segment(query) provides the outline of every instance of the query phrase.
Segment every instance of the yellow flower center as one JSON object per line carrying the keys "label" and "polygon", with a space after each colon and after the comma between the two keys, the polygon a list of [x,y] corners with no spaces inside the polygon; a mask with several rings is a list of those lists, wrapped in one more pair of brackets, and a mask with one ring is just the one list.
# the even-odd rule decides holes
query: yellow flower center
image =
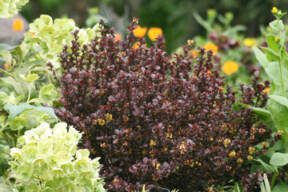
{"label": "yellow flower center", "polygon": [[239,70],[239,64],[237,62],[233,61],[227,61],[223,64],[222,69],[222,71],[227,75],[229,76],[235,73]]}
{"label": "yellow flower center", "polygon": [[217,46],[214,44],[210,42],[208,43],[207,43],[202,47],[207,51],[212,51],[213,55],[216,55],[218,52],[218,48],[219,50],[218,46]]}
{"label": "yellow flower center", "polygon": [[20,18],[15,18],[12,22],[12,30],[15,32],[20,32],[24,31],[24,21]]}
{"label": "yellow flower center", "polygon": [[133,31],[133,35],[138,38],[142,38],[146,35],[147,29],[146,27],[137,26]]}
{"label": "yellow flower center", "polygon": [[243,44],[244,42],[244,45],[251,48],[252,47],[256,46],[257,44],[257,40],[254,38],[245,38]]}
{"label": "yellow flower center", "polygon": [[148,37],[149,37],[151,41],[156,41],[158,37],[162,36],[163,34],[163,32],[161,28],[155,27],[153,27],[149,29],[148,33]]}

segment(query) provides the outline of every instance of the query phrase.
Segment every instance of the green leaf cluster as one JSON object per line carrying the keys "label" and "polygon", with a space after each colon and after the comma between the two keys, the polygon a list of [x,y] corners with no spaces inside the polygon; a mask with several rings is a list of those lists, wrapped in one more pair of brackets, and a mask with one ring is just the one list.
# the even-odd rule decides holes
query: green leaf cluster
{"label": "green leaf cluster", "polygon": [[[267,47],[263,47],[260,49],[255,47],[254,52],[259,62],[264,69],[271,83],[271,86],[268,103],[265,109],[252,108],[261,118],[273,128],[274,135],[281,135],[281,139],[272,147],[268,150],[268,158],[270,158],[270,165],[265,163],[267,166],[274,167],[273,175],[271,185],[272,191],[279,191],[279,189],[288,189],[288,184],[282,184],[288,181],[277,179],[279,173],[283,169],[277,170],[280,168],[288,164],[288,93],[288,54],[286,48],[288,28],[278,16],[277,19],[271,22],[266,32],[266,37]],[[266,181],[266,185],[262,183],[262,192],[267,192],[263,189],[268,185]]]}
{"label": "green leaf cluster", "polygon": [[59,54],[62,50],[64,45],[68,44],[73,40],[72,32],[79,29],[79,37],[81,42],[85,43],[96,36],[99,25],[95,25],[93,28],[81,29],[78,28],[75,23],[74,20],[65,18],[57,19],[53,20],[50,16],[46,15],[42,15],[29,25],[29,31],[25,35],[24,41],[20,46],[23,55],[30,55],[28,64],[31,62],[42,62],[42,65],[46,65],[50,61],[55,68],[60,68],[59,59]]}

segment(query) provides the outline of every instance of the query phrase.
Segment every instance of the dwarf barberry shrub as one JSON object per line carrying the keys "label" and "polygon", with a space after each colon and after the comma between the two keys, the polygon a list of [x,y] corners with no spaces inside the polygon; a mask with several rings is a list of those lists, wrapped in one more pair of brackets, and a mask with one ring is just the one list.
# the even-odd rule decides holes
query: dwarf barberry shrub
{"label": "dwarf barberry shrub", "polygon": [[[153,46],[147,47],[143,38],[136,42],[131,32],[136,25],[132,24],[129,29],[129,33],[123,41],[115,40],[113,30],[101,29],[102,36],[81,47],[76,31],[71,46],[66,46],[61,55],[61,61],[63,69],[63,75],[61,79],[62,99],[61,97],[62,108],[57,109],[57,113],[60,118],[84,132],[83,146],[89,149],[93,155],[101,157],[103,168],[102,174],[106,180],[108,189],[116,192],[139,190],[144,183],[147,188],[158,186],[169,188],[176,188],[182,191],[203,191],[209,186],[216,184],[226,184],[230,181],[244,177],[248,175],[251,161],[259,152],[254,146],[267,137],[268,131],[261,125],[255,125],[255,117],[249,109],[241,108],[236,111],[232,109],[236,102],[235,94],[229,88],[225,88],[224,82],[218,71],[212,63],[212,53],[201,50],[199,58],[195,60],[190,59],[188,47],[184,49],[184,55],[169,55],[163,50],[164,44],[161,36]],[[265,105],[266,96],[260,92],[266,87],[262,85],[255,90],[248,87],[243,87],[243,103]]]}

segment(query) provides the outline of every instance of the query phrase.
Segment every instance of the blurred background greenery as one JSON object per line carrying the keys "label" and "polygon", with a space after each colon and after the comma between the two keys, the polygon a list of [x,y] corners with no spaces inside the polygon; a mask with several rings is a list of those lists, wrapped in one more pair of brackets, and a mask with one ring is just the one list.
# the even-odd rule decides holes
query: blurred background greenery
{"label": "blurred background greenery", "polygon": [[[113,26],[119,33],[123,32],[132,17],[139,17],[141,25],[149,27],[156,26],[162,28],[167,42],[167,48],[170,52],[182,44],[188,39],[198,35],[205,35],[206,31],[198,24],[193,15],[196,12],[205,18],[207,10],[214,9],[220,14],[224,14],[231,11],[234,15],[233,25],[240,24],[246,26],[245,36],[256,36],[260,33],[259,28],[262,25],[267,25],[272,18],[272,14],[269,14],[272,6],[277,6],[284,10],[288,7],[288,0],[31,0],[22,13],[29,22],[36,18],[41,14],[48,14],[54,17],[71,17],[75,19],[79,26],[84,26],[98,19],[100,15],[107,19],[107,22]],[[98,8],[90,10],[90,18],[88,9],[96,6]],[[97,17],[92,15],[97,13]],[[86,21],[89,16],[88,23]]]}

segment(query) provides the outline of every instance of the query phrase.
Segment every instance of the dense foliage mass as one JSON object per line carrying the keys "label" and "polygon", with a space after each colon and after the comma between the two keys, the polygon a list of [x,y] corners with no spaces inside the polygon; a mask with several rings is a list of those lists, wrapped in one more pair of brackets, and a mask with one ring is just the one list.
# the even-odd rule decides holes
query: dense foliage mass
{"label": "dense foliage mass", "polygon": [[53,129],[46,122],[36,128],[25,132],[25,135],[19,138],[17,148],[12,148],[10,153],[12,158],[9,162],[11,167],[9,171],[9,178],[14,184],[16,190],[26,192],[30,191],[45,192],[61,191],[78,192],[104,192],[103,183],[99,175],[100,165],[98,159],[91,160],[89,157],[89,151],[86,149],[77,150],[77,145],[81,137],[80,133],[70,126],[68,131],[66,123],[57,123]]}
{"label": "dense foliage mass", "polygon": [[[204,49],[200,51],[200,55],[196,60],[192,60],[188,46],[184,50],[184,54],[170,56],[163,49],[164,45],[163,40],[160,36],[158,42],[151,47],[147,47],[144,40],[136,41],[132,33],[136,23],[129,27],[129,35],[122,41],[116,40],[112,31],[104,29],[101,30],[102,35],[84,46],[79,45],[77,31],[71,47],[66,45],[61,55],[61,62],[63,70],[61,81],[62,96],[61,101],[63,107],[56,111],[60,118],[84,132],[83,146],[89,149],[93,155],[102,157],[103,169],[102,174],[106,179],[108,188],[112,191],[129,191],[137,189],[144,184],[149,187],[158,186],[172,188],[176,186],[179,190],[187,191],[204,190],[210,186],[215,185],[227,184],[234,179],[243,179],[249,183],[249,179],[244,179],[250,174],[250,165],[255,155],[261,153],[254,146],[265,139],[269,135],[264,125],[256,124],[255,117],[248,108],[233,109],[237,102],[234,93],[225,86],[222,78],[212,62],[212,52],[205,53]],[[254,89],[243,86],[243,103],[264,106],[268,95],[262,91],[270,84],[258,85]],[[253,187],[247,190],[254,191]]]}
{"label": "dense foliage mass", "polygon": [[[20,16],[11,20],[11,25],[4,26],[14,33],[25,33],[23,41],[18,45],[0,44],[0,191],[10,192],[59,191],[101,192],[106,190],[120,192],[186,191],[224,192],[281,192],[288,191],[287,165],[288,161],[288,91],[287,42],[288,28],[284,21],[285,12],[274,6],[270,12],[276,17],[263,32],[262,36],[256,38],[243,36],[244,27],[240,25],[233,25],[233,14],[228,12],[224,14],[220,14],[214,10],[207,10],[207,18],[204,19],[196,13],[191,12],[207,33],[206,37],[197,36],[183,47],[176,50],[177,54],[168,54],[170,44],[165,44],[164,39],[171,41],[171,34],[178,32],[159,25],[151,26],[144,21],[140,26],[135,20],[129,28],[128,35],[124,38],[125,19],[116,18],[117,22],[113,23],[110,17],[104,19],[109,23],[98,25],[99,16],[97,8],[91,9],[87,24],[93,28],[79,29],[71,18],[53,19],[47,15],[42,15],[29,25],[29,30],[25,32],[25,22]],[[19,0],[12,1],[0,0],[0,17],[14,15],[27,1]],[[75,1],[71,6],[80,7],[87,1]],[[106,28],[114,23],[117,32]],[[49,4],[60,5],[62,1],[49,1]],[[66,123],[60,123],[54,111]],[[267,78],[271,82],[258,83]],[[67,127],[67,123],[75,127]],[[154,1],[158,6],[159,1]]]}

